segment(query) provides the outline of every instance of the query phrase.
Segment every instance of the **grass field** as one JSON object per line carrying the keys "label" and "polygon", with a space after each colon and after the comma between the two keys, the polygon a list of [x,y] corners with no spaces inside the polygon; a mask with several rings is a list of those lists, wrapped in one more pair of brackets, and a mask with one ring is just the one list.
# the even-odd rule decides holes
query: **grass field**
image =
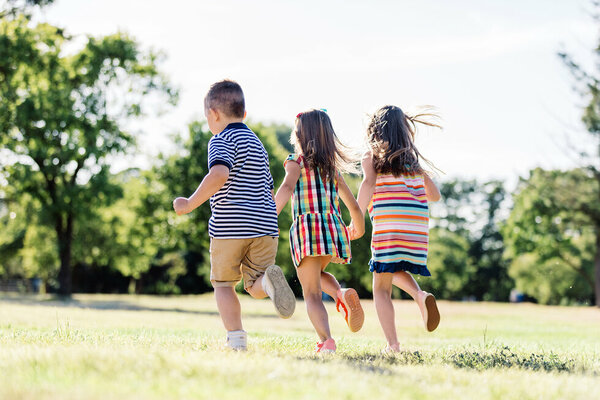
{"label": "grass field", "polygon": [[462,303],[440,302],[442,323],[435,333],[424,332],[416,304],[408,301],[396,301],[398,332],[404,351],[393,357],[379,355],[384,342],[372,302],[365,300],[366,322],[360,333],[351,334],[331,302],[327,304],[333,334],[339,346],[335,356],[319,357],[312,354],[316,339],[301,301],[292,320],[282,320],[274,316],[270,302],[242,297],[245,329],[249,332],[249,352],[239,353],[222,350],[224,334],[212,295],[184,297],[77,295],[68,303],[44,297],[0,296],[0,399],[318,399],[600,399],[600,311],[596,308],[569,308],[487,303]]}

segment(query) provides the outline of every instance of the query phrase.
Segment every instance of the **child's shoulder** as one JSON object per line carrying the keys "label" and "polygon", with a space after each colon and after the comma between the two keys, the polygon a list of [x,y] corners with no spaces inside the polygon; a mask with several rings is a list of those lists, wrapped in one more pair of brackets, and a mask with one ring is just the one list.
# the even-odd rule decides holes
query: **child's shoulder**
{"label": "child's shoulder", "polygon": [[290,153],[284,162],[284,167],[286,166],[288,162],[292,161],[303,167],[304,163],[303,162],[303,155],[301,154],[292,153],[291,155]]}

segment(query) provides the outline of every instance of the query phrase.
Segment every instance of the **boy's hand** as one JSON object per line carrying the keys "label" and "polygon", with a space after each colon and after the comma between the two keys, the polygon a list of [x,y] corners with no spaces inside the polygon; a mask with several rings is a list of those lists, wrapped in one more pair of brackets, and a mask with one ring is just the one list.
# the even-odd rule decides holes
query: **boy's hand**
{"label": "boy's hand", "polygon": [[355,224],[354,226],[354,221],[352,221],[348,228],[349,232],[349,236],[350,240],[355,240],[363,236],[365,232],[365,230],[363,226],[362,230],[356,228]]}
{"label": "boy's hand", "polygon": [[181,215],[189,213],[188,208],[188,199],[183,197],[177,197],[173,202],[173,207],[177,215]]}

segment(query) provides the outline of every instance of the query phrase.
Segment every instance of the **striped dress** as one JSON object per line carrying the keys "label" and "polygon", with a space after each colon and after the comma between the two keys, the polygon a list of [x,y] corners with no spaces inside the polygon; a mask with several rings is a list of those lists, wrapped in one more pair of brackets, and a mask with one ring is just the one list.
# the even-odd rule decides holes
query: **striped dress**
{"label": "striped dress", "polygon": [[301,174],[296,184],[292,197],[293,222],[290,231],[289,237],[292,259],[297,268],[302,259],[307,256],[332,255],[331,262],[343,264],[351,263],[351,256],[350,243],[347,229],[341,217],[337,184],[337,178],[332,182],[324,183],[319,174],[307,168],[302,155],[298,156],[293,154],[286,159],[284,165],[291,161],[298,163],[301,170]]}
{"label": "striped dress", "polygon": [[369,207],[369,213],[373,228],[371,247],[372,257],[369,263],[371,272],[386,272],[406,271],[416,274],[427,276],[431,275],[427,267],[428,227],[429,215],[423,175],[419,174],[395,176],[391,174],[378,174],[376,182],[376,188]]}

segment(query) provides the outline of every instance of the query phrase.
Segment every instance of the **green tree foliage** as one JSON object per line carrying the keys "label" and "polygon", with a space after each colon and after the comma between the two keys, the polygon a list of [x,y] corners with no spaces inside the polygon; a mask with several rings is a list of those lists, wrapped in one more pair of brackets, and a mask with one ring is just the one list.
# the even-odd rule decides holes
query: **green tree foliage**
{"label": "green tree foliage", "polygon": [[428,278],[416,277],[419,283],[424,289],[433,293],[440,298],[447,299],[461,299],[468,293],[465,289],[468,282],[475,271],[475,267],[471,263],[469,256],[469,241],[464,235],[442,228],[434,228],[430,230],[430,242],[428,254],[428,268],[433,276]]}
{"label": "green tree foliage", "polygon": [[151,92],[164,95],[173,103],[177,94],[170,88],[157,68],[158,59],[155,54],[140,51],[138,44],[126,35],[119,34],[98,38],[89,37],[81,50],[69,54],[66,49],[74,41],[59,28],[46,24],[32,25],[23,15],[12,19],[3,19],[0,23],[0,123],[2,154],[1,171],[8,181],[4,196],[18,197],[28,193],[39,206],[41,224],[52,227],[55,232],[60,263],[59,276],[59,293],[68,296],[71,292],[71,261],[73,237],[77,222],[97,217],[97,210],[110,204],[121,195],[121,188],[111,183],[109,169],[111,161],[134,147],[136,137],[122,129],[123,122],[142,113],[145,99]]}
{"label": "green tree foliage", "polygon": [[595,227],[587,212],[586,207],[593,206],[596,194],[595,184],[588,169],[577,169],[569,171],[546,171],[539,168],[531,171],[528,179],[521,179],[513,199],[514,206],[502,230],[506,246],[506,257],[511,261],[510,274],[515,280],[518,288],[525,293],[537,298],[540,302],[557,304],[562,301],[574,301],[591,303],[594,289],[593,262],[595,251]]}
{"label": "green tree foliage", "polygon": [[209,276],[210,271],[208,250],[209,248],[208,221],[210,217],[210,207],[208,202],[186,216],[177,216],[172,209],[172,200],[178,196],[189,196],[194,192],[208,171],[208,143],[212,135],[205,123],[195,121],[188,124],[188,132],[184,135],[178,135],[174,137],[175,148],[173,152],[160,154],[150,173],[144,176],[146,180],[146,186],[152,188],[142,198],[142,217],[140,222],[146,233],[157,235],[160,247],[160,254],[178,253],[185,260],[186,271],[179,281],[179,285],[184,293],[202,292],[210,289]]}
{"label": "green tree foliage", "polygon": [[[442,279],[439,285],[430,284],[427,279],[419,280],[427,287],[443,287],[446,281],[452,281],[455,288],[457,282],[464,282],[460,287],[460,293],[453,289],[441,290],[452,298],[473,297],[480,300],[506,301],[514,284],[508,273],[508,263],[503,259],[504,245],[499,226],[503,217],[502,213],[506,198],[504,186],[501,181],[492,181],[481,183],[474,180],[466,180],[454,179],[440,184],[441,201],[431,205],[432,225],[430,240],[430,247],[432,251],[428,257],[428,264],[433,265],[436,270],[440,271],[439,259],[448,262],[448,270],[441,274],[432,272],[432,280]],[[458,264],[459,260],[463,264],[461,268]]]}
{"label": "green tree foliage", "polygon": [[[587,225],[592,229],[594,237],[594,270],[593,277],[594,281],[595,303],[600,308],[600,62],[600,45],[594,49],[595,62],[593,71],[585,71],[567,52],[558,53],[570,71],[576,82],[576,88],[586,104],[583,111],[582,119],[588,134],[583,146],[574,146],[574,151],[580,160],[581,167],[588,172],[584,179],[590,181],[585,185],[587,192],[585,198],[592,201],[587,203],[574,198],[572,206],[576,212],[583,213],[586,217]],[[600,2],[594,1],[596,23],[600,23]]]}
{"label": "green tree foliage", "polygon": [[53,0],[4,0],[0,2],[0,18],[13,18],[19,15],[29,18],[32,10],[37,7],[41,8],[51,4],[55,1]]}

